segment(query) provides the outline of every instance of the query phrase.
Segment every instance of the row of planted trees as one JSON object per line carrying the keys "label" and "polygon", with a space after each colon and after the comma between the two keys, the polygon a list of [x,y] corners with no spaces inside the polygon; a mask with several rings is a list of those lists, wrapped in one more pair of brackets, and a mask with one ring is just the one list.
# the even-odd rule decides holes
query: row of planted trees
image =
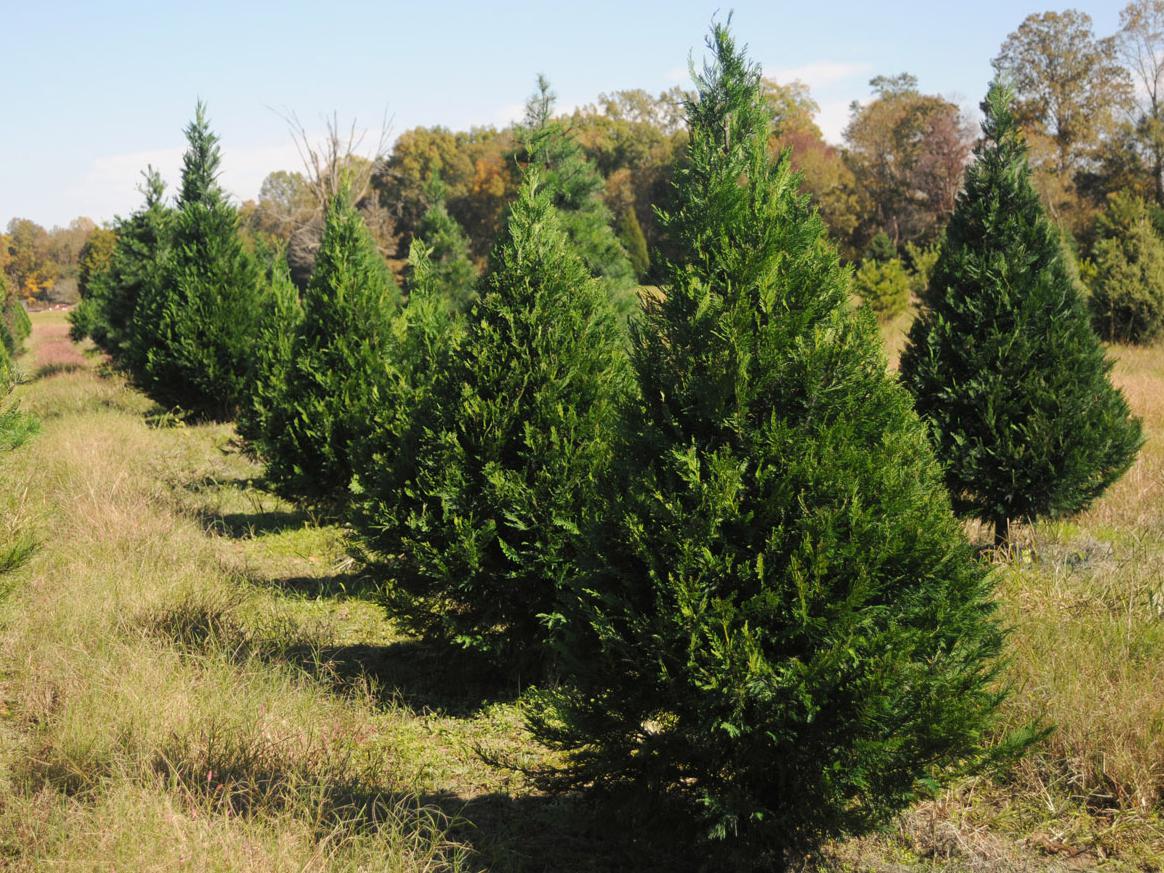
{"label": "row of planted trees", "polygon": [[76,322],[161,401],[238,420],[279,492],[341,514],[384,585],[392,616],[425,638],[478,651],[499,669],[537,678],[524,701],[531,732],[562,755],[540,775],[550,784],[587,788],[623,814],[623,824],[672,841],[694,839],[722,865],[783,867],[827,837],[861,832],[892,816],[930,786],[1013,755],[1034,733],[994,736],[1003,632],[995,618],[990,579],[951,508],[994,524],[1001,543],[1010,522],[1082,509],[1131,464],[1140,430],[1115,388],[1054,226],[1043,215],[1004,88],[995,85],[986,104],[987,126],[903,359],[903,381],[889,373],[873,316],[850,305],[850,280],[784,156],[774,159],[768,147],[771,117],[757,69],[719,25],[687,109],[689,144],[663,224],[672,254],[662,283],[628,319],[625,286],[581,241],[579,206],[565,192],[572,178],[531,146],[526,176],[483,278],[453,296],[423,240],[413,245],[405,301],[344,191],[330,200],[313,275],[299,294],[279,260],[245,250],[215,178],[218,151],[200,108],[194,123],[176,210],[165,207],[156,178],[148,181],[146,207],[119,226],[117,251]]}

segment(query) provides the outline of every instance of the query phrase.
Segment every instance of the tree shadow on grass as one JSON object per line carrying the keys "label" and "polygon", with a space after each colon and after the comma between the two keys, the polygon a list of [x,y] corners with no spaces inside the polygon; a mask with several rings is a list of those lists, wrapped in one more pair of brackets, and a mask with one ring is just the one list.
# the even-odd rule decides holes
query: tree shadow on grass
{"label": "tree shadow on grass", "polygon": [[248,539],[300,529],[310,520],[307,514],[298,509],[280,510],[260,510],[248,512],[219,513],[209,509],[199,508],[194,512],[206,532],[235,539]]}
{"label": "tree shadow on grass", "polygon": [[332,686],[335,691],[345,693],[356,687],[369,687],[383,705],[403,705],[413,712],[455,717],[471,717],[491,704],[514,702],[523,688],[520,677],[507,676],[482,657],[445,645],[412,639],[382,644],[360,643],[336,646],[291,646],[271,655],[293,664]]}
{"label": "tree shadow on grass", "polygon": [[633,870],[643,873],[693,873],[700,868],[699,856],[688,850],[690,843],[685,839],[642,839],[637,828],[596,809],[593,802],[575,792],[556,795],[533,793],[515,795],[498,792],[465,798],[452,793],[439,793],[422,798],[425,803],[441,811],[450,823],[449,837],[473,850],[475,866],[499,873],[602,873]]}

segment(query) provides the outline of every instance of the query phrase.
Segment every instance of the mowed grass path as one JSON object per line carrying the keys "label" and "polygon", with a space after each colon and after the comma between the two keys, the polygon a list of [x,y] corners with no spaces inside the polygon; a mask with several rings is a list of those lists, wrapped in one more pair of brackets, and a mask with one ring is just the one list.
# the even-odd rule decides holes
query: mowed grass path
{"label": "mowed grass path", "polygon": [[[530,871],[681,870],[683,864],[602,820],[580,798],[540,796],[519,773],[543,755],[524,733],[515,700],[521,688],[450,652],[431,650],[398,633],[347,553],[343,530],[314,521],[260,488],[261,469],[241,452],[229,425],[182,426],[69,343],[63,313],[38,313],[18,401],[42,423],[32,442],[0,459],[0,544],[30,537],[37,545],[24,565],[0,579],[0,870],[471,870]],[[1147,424],[1149,442],[1137,466],[1104,501],[1080,520],[1026,530],[1023,557],[998,572],[1003,614],[1011,625],[1008,719],[1017,724],[1037,715],[1057,725],[1054,735],[1007,779],[969,781],[910,812],[883,835],[832,847],[821,865],[834,870],[1154,870],[1164,865],[1164,530],[1164,351],[1121,351],[1117,377]]]}

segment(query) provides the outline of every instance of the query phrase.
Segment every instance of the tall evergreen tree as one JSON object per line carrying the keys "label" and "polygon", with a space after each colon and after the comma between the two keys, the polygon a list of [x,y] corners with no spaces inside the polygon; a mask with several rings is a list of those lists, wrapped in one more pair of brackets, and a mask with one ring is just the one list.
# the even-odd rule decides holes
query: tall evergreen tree
{"label": "tall evergreen tree", "polygon": [[637,282],[633,266],[612,227],[612,215],[602,198],[604,183],[602,176],[562,120],[552,117],[556,99],[545,76],[538,76],[537,91],[527,100],[525,119],[518,132],[522,147],[518,157],[520,162],[536,168],[541,183],[552,196],[553,204],[559,211],[564,229],[592,275],[601,279],[609,294],[624,316],[638,311]]}
{"label": "tall evergreen tree", "polygon": [[279,396],[272,400],[259,450],[267,457],[269,478],[285,495],[313,503],[332,504],[346,500],[352,477],[352,449],[371,421],[374,408],[386,399],[386,387],[394,368],[394,315],[399,303],[399,291],[369,231],[345,189],[328,203],[322,239],[311,278],[302,296],[303,314],[290,349],[290,364]]}
{"label": "tall evergreen tree", "polygon": [[439,425],[421,446],[415,480],[409,487],[420,499],[402,539],[402,555],[392,579],[391,598],[395,611],[417,632],[490,654],[508,666],[538,666],[544,658],[560,584],[574,572],[573,531],[593,504],[596,476],[608,461],[614,404],[627,381],[619,318],[601,284],[593,279],[570,241],[548,191],[539,187],[535,170],[519,192],[455,361],[438,379]]}
{"label": "tall evergreen tree", "polygon": [[1164,244],[1154,228],[1146,202],[1129,192],[1120,192],[1110,196],[1107,210],[1097,223],[1098,237],[1094,251],[1096,274],[1090,301],[1094,327],[1107,340],[1145,344],[1156,339],[1164,329]]}
{"label": "tall evergreen tree", "polygon": [[251,353],[258,336],[258,321],[265,289],[258,263],[245,247],[239,234],[238,215],[217,183],[220,161],[217,137],[210,131],[203,103],[199,102],[186,134],[188,143],[177,213],[172,224],[171,249],[156,296],[145,303],[139,323],[146,339],[143,384],[159,401],[222,419],[235,415],[246,396]]}
{"label": "tall evergreen tree", "polygon": [[995,82],[984,103],[984,138],[970,167],[901,362],[902,379],[915,396],[918,411],[931,423],[956,510],[994,525],[996,544],[1005,542],[1011,521],[1068,515],[1086,507],[1129,468],[1141,442],[1140,425],[1109,378],[1111,364],[1094,332],[1057,228],[1047,217],[1032,183],[1025,142],[1011,109],[1013,97],[1008,88]]}
{"label": "tall evergreen tree", "polygon": [[[474,297],[477,272],[470,255],[470,243],[459,224],[448,212],[442,188],[437,184],[432,194],[432,202],[419,223],[416,235],[425,251],[426,273],[422,282],[457,312],[466,311]],[[410,275],[409,287],[421,284],[415,275]]]}
{"label": "tall evergreen tree", "polygon": [[779,869],[823,837],[864,831],[911,803],[923,781],[978,759],[998,699],[991,686],[1002,635],[992,615],[991,586],[954,517],[926,433],[906,393],[888,373],[874,319],[848,304],[848,279],[785,155],[774,160],[767,145],[771,122],[759,73],[721,25],[708,41],[715,58],[697,78],[698,94],[688,102],[689,162],[677,175],[676,209],[664,222],[682,261],[667,264],[663,295],[647,303],[631,351],[641,399],[627,409],[617,477],[603,484],[608,502],[588,535],[591,566],[570,588],[560,689],[535,695],[528,711],[533,732],[568,756],[560,780],[628,796],[627,816],[671,807],[702,825],[673,830],[716,838],[722,867]]}

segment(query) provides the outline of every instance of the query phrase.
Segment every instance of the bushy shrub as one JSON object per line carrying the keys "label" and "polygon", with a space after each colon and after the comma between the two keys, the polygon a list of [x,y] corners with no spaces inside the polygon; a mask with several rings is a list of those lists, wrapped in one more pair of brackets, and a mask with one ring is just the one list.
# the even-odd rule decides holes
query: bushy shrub
{"label": "bushy shrub", "polygon": [[984,137],[970,166],[909,342],[901,360],[901,376],[915,397],[918,411],[934,426],[938,453],[956,509],[994,525],[996,543],[1005,542],[1010,521],[1067,515],[1085,508],[1129,468],[1141,442],[1140,423],[1132,417],[1123,395],[1109,381],[1111,364],[1091,326],[1075,274],[1056,227],[1048,218],[1032,185],[1025,141],[1011,108],[1012,93],[996,82],[984,103]]}
{"label": "bushy shrub", "polygon": [[334,504],[345,500],[352,480],[352,449],[367,427],[376,406],[387,400],[387,385],[395,365],[393,318],[399,303],[399,291],[360,214],[344,190],[328,204],[323,236],[310,280],[302,296],[302,313],[290,350],[290,358],[283,383],[268,403],[264,431],[257,443],[268,462],[268,479],[286,496],[311,503]]}
{"label": "bushy shrub", "polygon": [[872,315],[849,308],[849,282],[817,214],[800,193],[787,155],[774,160],[767,145],[771,123],[758,67],[748,62],[725,28],[716,26],[711,43],[714,59],[697,79],[698,94],[688,101],[689,164],[677,174],[676,210],[663,219],[682,261],[667,264],[662,296],[648,304],[632,348],[641,402],[630,405],[617,449],[618,474],[602,486],[607,502],[588,534],[588,572],[569,581],[560,688],[535,695],[528,708],[533,733],[567,756],[560,779],[625,798],[625,822],[669,808],[685,817],[669,834],[702,834],[724,855],[708,869],[780,869],[826,836],[864,832],[901,810],[931,784],[980,759],[998,697],[991,686],[1002,635],[994,620],[988,571],[976,559],[952,511],[924,426],[913,412],[909,395],[889,373]]}
{"label": "bushy shrub", "polygon": [[875,314],[878,319],[887,320],[905,310],[909,302],[911,287],[911,277],[898,257],[883,261],[868,257],[854,273],[854,289],[863,301]]}
{"label": "bushy shrub", "polygon": [[1097,224],[1098,238],[1093,251],[1094,273],[1090,303],[1094,327],[1106,340],[1146,344],[1157,338],[1164,327],[1164,242],[1154,230],[1145,202],[1125,191],[1111,196],[1106,211]]}
{"label": "bushy shrub", "polygon": [[596,478],[607,462],[614,407],[626,382],[621,322],[601,282],[592,278],[551,202],[552,190],[540,189],[533,174],[518,194],[455,359],[439,377],[437,423],[420,447],[415,480],[408,486],[419,503],[408,519],[389,595],[395,612],[416,632],[490,654],[507,666],[542,664],[555,619],[559,586],[574,573],[574,532],[593,503]]}

